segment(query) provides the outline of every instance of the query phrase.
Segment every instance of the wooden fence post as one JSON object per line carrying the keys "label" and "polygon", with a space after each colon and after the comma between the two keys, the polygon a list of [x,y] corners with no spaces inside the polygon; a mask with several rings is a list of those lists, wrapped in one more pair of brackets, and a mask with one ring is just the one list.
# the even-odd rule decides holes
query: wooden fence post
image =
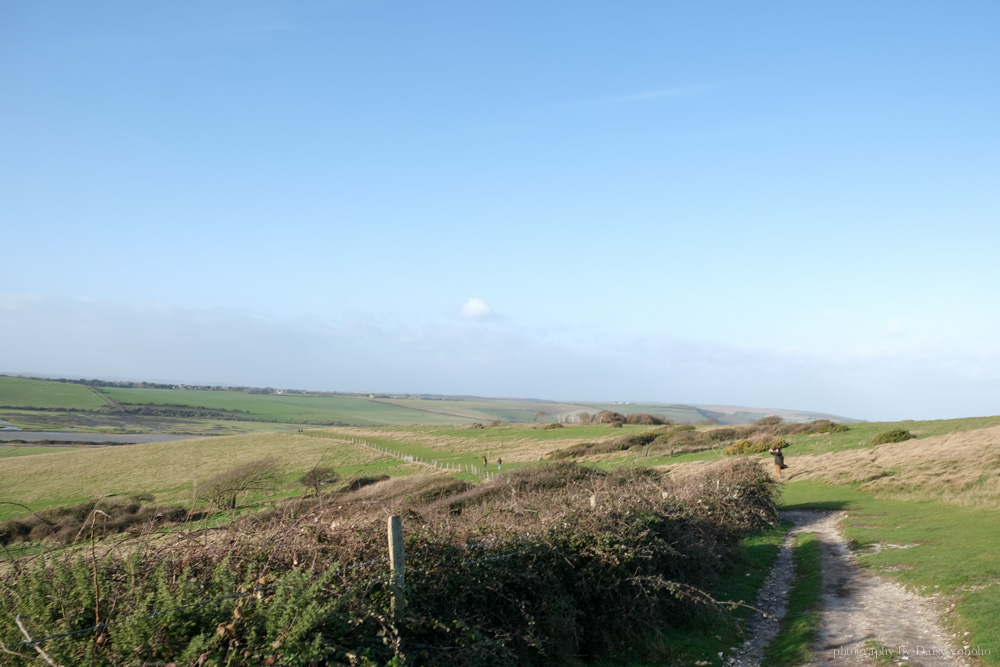
{"label": "wooden fence post", "polygon": [[405,605],[405,581],[404,550],[401,517],[397,515],[388,517],[388,526],[389,560],[393,575],[393,592],[391,606],[392,615],[395,620],[402,611]]}

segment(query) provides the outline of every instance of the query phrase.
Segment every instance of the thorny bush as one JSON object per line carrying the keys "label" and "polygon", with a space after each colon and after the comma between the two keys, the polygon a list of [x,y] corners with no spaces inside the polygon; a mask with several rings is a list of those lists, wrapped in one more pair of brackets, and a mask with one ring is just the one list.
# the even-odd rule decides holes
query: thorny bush
{"label": "thorny bush", "polygon": [[[0,578],[0,638],[14,654],[4,654],[5,665],[36,665],[34,650],[23,645],[14,617],[19,614],[33,638],[84,629],[80,634],[44,642],[44,650],[58,664],[135,665],[418,665],[547,665],[594,659],[640,642],[653,631],[688,617],[748,533],[776,521],[776,484],[755,459],[736,459],[718,463],[703,476],[675,483],[650,469],[629,468],[609,473],[565,462],[524,469],[470,489],[428,479],[428,493],[377,502],[352,501],[350,494],[321,496],[233,522],[226,529],[182,531],[123,542],[99,552],[91,549],[11,562]],[[390,613],[391,583],[385,559],[385,519],[390,514],[402,514],[406,539],[406,605],[396,618]]]}

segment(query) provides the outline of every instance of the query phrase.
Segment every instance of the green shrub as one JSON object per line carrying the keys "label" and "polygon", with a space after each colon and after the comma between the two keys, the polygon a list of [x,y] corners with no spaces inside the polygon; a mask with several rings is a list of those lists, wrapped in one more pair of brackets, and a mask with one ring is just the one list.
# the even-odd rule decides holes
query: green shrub
{"label": "green shrub", "polygon": [[845,424],[836,422],[826,419],[821,419],[811,422],[814,433],[837,433],[849,431],[849,427]]}
{"label": "green shrub", "polygon": [[875,435],[871,440],[871,444],[875,445],[902,442],[916,437],[907,430],[901,429],[895,429],[887,431],[881,432]]}
{"label": "green shrub", "polygon": [[781,449],[787,447],[788,443],[783,438],[777,438],[773,439],[762,440],[754,442],[746,439],[737,441],[721,452],[727,456],[738,456],[766,452],[773,448]]}

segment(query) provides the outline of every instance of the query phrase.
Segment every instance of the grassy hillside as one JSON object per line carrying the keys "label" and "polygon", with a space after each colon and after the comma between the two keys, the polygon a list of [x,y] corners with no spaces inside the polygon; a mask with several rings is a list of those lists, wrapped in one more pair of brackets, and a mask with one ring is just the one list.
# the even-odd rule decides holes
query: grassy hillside
{"label": "grassy hillside", "polygon": [[0,376],[0,419],[25,430],[130,433],[164,432],[203,435],[227,434],[265,429],[269,430],[312,425],[440,425],[498,421],[510,423],[549,423],[578,419],[580,413],[595,414],[603,409],[625,414],[648,413],[681,423],[697,424],[710,420],[726,424],[747,423],[765,414],[783,414],[791,421],[801,421],[823,416],[799,411],[758,409],[759,414],[743,408],[705,407],[656,403],[580,403],[517,399],[498,399],[471,397],[379,397],[290,393],[253,393],[236,390],[213,390],[154,388],[91,387],[73,383]]}
{"label": "grassy hillside", "polygon": [[[294,479],[316,465],[331,466],[348,476],[363,470],[367,473],[382,473],[394,467],[393,474],[406,474],[418,469],[370,449],[338,440],[313,438],[287,433],[263,433],[145,444],[75,450],[57,454],[44,454],[0,459],[0,500],[22,503],[34,509],[80,502],[96,497],[148,493],[155,494],[160,501],[189,502],[195,483],[255,459],[275,456],[283,467],[284,479],[278,491],[279,495],[304,491]],[[23,509],[8,505],[0,505],[0,518],[24,515]]]}
{"label": "grassy hillside", "polygon": [[[305,492],[294,479],[317,464],[336,468],[342,476],[377,474],[403,475],[433,471],[435,462],[442,466],[471,466],[479,473],[484,455],[490,459],[490,473],[497,473],[497,457],[503,457],[507,471],[535,464],[546,452],[570,444],[616,437],[625,432],[641,431],[650,427],[633,426],[613,430],[600,425],[576,426],[552,430],[520,425],[503,425],[489,428],[449,427],[342,428],[307,430],[305,434],[272,432],[66,451],[57,455],[46,454],[0,458],[0,501],[18,502],[35,509],[73,503],[101,496],[152,493],[161,501],[189,501],[195,482],[253,460],[269,456],[276,457],[283,467],[284,481],[276,492],[280,495]],[[427,460],[427,464],[407,463],[399,457],[349,442],[353,439],[390,449],[399,456],[412,456]],[[25,514],[22,508],[0,505],[0,519]]]}
{"label": "grassy hillside", "polygon": [[952,503],[996,509],[1000,503],[1000,425],[974,430],[958,431],[911,440],[831,453],[809,455],[796,458],[788,476],[790,481],[810,480],[850,486],[879,497],[915,500],[937,499]]}

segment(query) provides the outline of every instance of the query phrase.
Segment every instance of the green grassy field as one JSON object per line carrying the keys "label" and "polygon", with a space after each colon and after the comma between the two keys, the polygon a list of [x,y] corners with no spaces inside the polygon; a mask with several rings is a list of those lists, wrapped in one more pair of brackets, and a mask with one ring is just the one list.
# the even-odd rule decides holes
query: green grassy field
{"label": "green grassy field", "polygon": [[107,402],[87,386],[76,384],[45,381],[0,375],[0,406],[9,407],[27,407],[63,410],[69,409],[84,410],[98,410]]}
{"label": "green grassy field", "polygon": [[[123,446],[84,449],[55,454],[0,458],[0,500],[22,503],[34,510],[78,503],[95,497],[151,493],[164,502],[190,502],[195,483],[252,460],[272,456],[280,461],[285,476],[277,495],[302,494],[305,489],[297,484],[294,479],[316,465],[335,467],[344,477],[359,474],[411,474],[423,467],[409,465],[365,447],[352,445],[343,441],[308,437],[285,433],[264,433]],[[23,516],[25,510],[9,505],[0,505],[0,519]]]}
{"label": "green grassy field", "polygon": [[117,402],[124,404],[185,405],[241,413],[261,419],[284,423],[309,424],[332,422],[361,425],[471,422],[475,419],[433,413],[390,404],[378,400],[353,396],[315,396],[305,395],[251,394],[229,391],[104,388],[100,390]]}
{"label": "green grassy field", "polygon": [[213,419],[168,417],[144,415],[123,415],[105,412],[92,412],[49,410],[0,410],[0,418],[12,425],[27,431],[63,432],[67,435],[93,433],[118,434],[138,434],[165,433],[189,435],[224,435],[260,431],[270,431],[296,429],[303,425],[268,422],[240,421]]}

